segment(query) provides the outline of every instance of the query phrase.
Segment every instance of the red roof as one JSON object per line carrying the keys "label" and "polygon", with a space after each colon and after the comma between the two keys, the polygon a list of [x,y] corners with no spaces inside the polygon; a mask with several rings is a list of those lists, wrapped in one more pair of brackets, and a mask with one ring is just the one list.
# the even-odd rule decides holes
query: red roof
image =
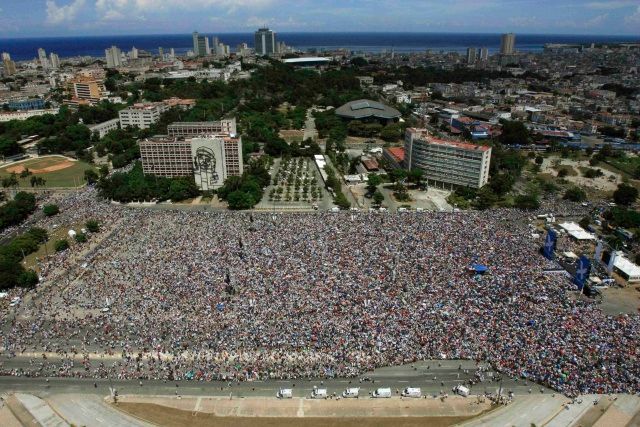
{"label": "red roof", "polygon": [[372,170],[377,170],[379,169],[379,165],[377,161],[374,159],[363,159],[362,162],[366,169],[371,171]]}
{"label": "red roof", "polygon": [[393,147],[385,149],[391,154],[398,162],[403,162],[405,157],[405,151],[403,147]]}

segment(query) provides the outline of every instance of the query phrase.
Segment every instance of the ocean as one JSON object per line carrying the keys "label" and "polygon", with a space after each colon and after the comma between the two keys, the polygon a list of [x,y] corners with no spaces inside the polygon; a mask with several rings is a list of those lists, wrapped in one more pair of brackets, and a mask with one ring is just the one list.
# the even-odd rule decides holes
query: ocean
{"label": "ocean", "polygon": [[[304,51],[315,50],[319,51],[343,48],[358,52],[381,52],[394,50],[396,52],[420,52],[425,50],[463,52],[469,47],[487,47],[491,54],[500,48],[500,34],[442,33],[293,33],[277,33],[277,40]],[[9,52],[14,60],[30,60],[37,57],[37,48],[44,48],[47,53],[54,52],[61,57],[86,56],[103,57],[105,49],[113,45],[120,47],[124,52],[134,47],[156,53],[160,46],[166,50],[173,47],[177,54],[185,54],[192,46],[192,38],[190,34],[175,34],[173,35],[124,35],[72,37],[29,38],[0,39],[0,52]],[[638,42],[640,37],[626,36],[564,35],[537,35],[517,34],[516,39],[516,50],[531,52],[541,51],[546,43],[588,44],[595,43]],[[253,33],[223,33],[207,35],[219,37],[220,41],[231,46],[233,51],[241,42],[253,47]]]}

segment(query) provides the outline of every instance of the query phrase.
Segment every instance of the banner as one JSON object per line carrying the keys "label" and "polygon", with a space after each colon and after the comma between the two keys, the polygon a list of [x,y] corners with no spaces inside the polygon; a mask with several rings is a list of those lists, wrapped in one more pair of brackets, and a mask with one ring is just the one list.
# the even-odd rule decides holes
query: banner
{"label": "banner", "polygon": [[611,273],[613,270],[615,261],[617,257],[617,252],[613,250],[612,249],[607,269],[608,273]]}
{"label": "banner", "polygon": [[583,255],[578,259],[576,271],[574,278],[574,282],[578,287],[579,290],[582,290],[589,277],[590,272],[591,268],[591,264],[588,258]]}
{"label": "banner", "polygon": [[595,250],[595,254],[594,258],[596,262],[598,262],[602,260],[602,254],[603,244],[601,240],[599,240],[597,246]]}
{"label": "banner", "polygon": [[554,254],[556,247],[557,239],[557,235],[555,231],[549,230],[544,244],[543,253],[546,258],[550,260],[554,260]]}

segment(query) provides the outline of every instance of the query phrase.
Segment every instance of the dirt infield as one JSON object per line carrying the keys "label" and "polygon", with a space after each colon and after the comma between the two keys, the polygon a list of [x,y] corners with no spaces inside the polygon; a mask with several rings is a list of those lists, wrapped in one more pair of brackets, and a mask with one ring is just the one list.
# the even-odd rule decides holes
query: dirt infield
{"label": "dirt infield", "polygon": [[56,164],[49,166],[41,168],[35,168],[26,166],[22,164],[6,168],[6,171],[10,173],[14,173],[18,174],[28,168],[31,173],[36,174],[40,174],[52,172],[65,169],[73,166],[74,162],[68,160],[64,160]]}
{"label": "dirt infield", "polygon": [[165,427],[199,426],[204,427],[290,427],[298,426],[311,427],[384,427],[388,426],[401,427],[420,427],[424,426],[443,427],[454,425],[476,416],[447,416],[425,417],[301,417],[294,418],[290,417],[258,417],[216,416],[215,414],[182,410],[155,404],[145,403],[118,403],[117,408],[124,412],[157,425]]}

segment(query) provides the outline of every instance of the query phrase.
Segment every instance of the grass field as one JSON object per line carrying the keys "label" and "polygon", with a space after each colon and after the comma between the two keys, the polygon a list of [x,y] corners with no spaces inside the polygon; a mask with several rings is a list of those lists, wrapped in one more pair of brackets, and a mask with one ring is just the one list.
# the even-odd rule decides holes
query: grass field
{"label": "grass field", "polygon": [[[36,176],[44,178],[47,181],[43,188],[66,187],[77,187],[84,184],[84,170],[95,169],[94,167],[86,163],[79,161],[70,161],[64,157],[60,156],[47,156],[11,164],[0,168],[0,179],[10,175],[13,171],[19,174],[22,169],[27,168]],[[31,187],[31,176],[24,178],[19,178],[19,187]]]}

